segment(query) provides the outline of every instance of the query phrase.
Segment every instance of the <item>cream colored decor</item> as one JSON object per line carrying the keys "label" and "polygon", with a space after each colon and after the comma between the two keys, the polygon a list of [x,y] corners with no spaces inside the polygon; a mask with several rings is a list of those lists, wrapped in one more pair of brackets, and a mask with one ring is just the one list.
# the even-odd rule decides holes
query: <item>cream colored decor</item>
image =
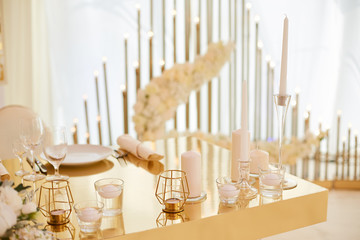
{"label": "cream colored decor", "polygon": [[187,102],[191,91],[197,91],[205,83],[217,76],[222,67],[229,59],[230,55],[234,48],[234,44],[230,42],[225,45],[221,42],[209,45],[208,51],[205,55],[197,57],[193,63],[175,64],[171,69],[165,70],[161,76],[155,78],[147,85],[145,89],[139,89],[137,97],[137,101],[134,106],[135,114],[133,118],[135,125],[135,129],[140,139],[145,140],[154,140],[164,136],[164,126],[166,121],[173,118],[177,107],[179,104]]}

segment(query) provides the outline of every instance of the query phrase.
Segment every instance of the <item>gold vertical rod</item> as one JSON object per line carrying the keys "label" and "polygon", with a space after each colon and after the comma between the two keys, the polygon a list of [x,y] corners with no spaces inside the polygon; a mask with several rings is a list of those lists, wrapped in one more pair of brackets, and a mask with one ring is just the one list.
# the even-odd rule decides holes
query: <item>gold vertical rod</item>
{"label": "gold vertical rod", "polygon": [[[232,103],[232,64],[232,53],[230,57],[229,68],[229,133],[230,135],[233,129],[233,125],[232,120],[233,120]],[[229,11],[229,41],[231,41],[232,37],[232,26],[231,22],[232,18],[231,10],[231,0],[229,0],[229,7],[228,5]]]}
{"label": "gold vertical rod", "polygon": [[153,77],[153,49],[152,47],[153,43],[152,45],[153,39],[152,32],[150,32],[149,35],[149,81],[151,81]]}
{"label": "gold vertical rod", "polygon": [[326,132],[326,139],[327,143],[326,148],[325,163],[325,180],[328,180],[328,172],[329,156],[330,145],[329,134],[329,129],[327,129]]}
{"label": "gold vertical rod", "polygon": [[343,142],[343,147],[342,162],[342,177],[341,175],[342,180],[346,179],[344,178],[345,172],[345,166],[346,154],[346,150],[345,139]]}
{"label": "gold vertical rod", "polygon": [[123,92],[123,101],[124,117],[124,133],[127,134],[129,133],[128,128],[128,106],[127,99],[128,101],[127,96],[127,87]]}
{"label": "gold vertical rod", "polygon": [[[213,18],[213,0],[208,0],[207,3],[207,37],[208,45],[212,42],[212,38]],[[212,79],[210,79],[210,81],[208,83],[208,132],[211,133],[212,129]]]}
{"label": "gold vertical rod", "polygon": [[99,114],[97,117],[98,132],[99,141],[99,145],[102,145],[102,140],[101,125],[101,118]]}
{"label": "gold vertical rod", "polygon": [[[188,62],[189,62],[189,56],[190,38],[190,32],[191,14],[191,7],[190,0],[185,0],[185,61]],[[190,100],[189,98],[186,104],[186,129],[189,129],[190,121],[190,109],[189,100]]]}
{"label": "gold vertical rod", "polygon": [[90,137],[89,124],[88,111],[87,100],[85,96],[84,98],[84,106],[85,110],[86,122],[86,130],[89,135],[88,139],[89,139],[90,142]]}
{"label": "gold vertical rod", "polygon": [[336,180],[339,176],[339,157],[340,151],[339,153],[340,137],[340,129],[341,117],[341,113],[338,112],[337,121],[337,130],[336,147],[336,157],[335,161],[336,165]]}
{"label": "gold vertical rod", "polygon": [[347,177],[349,180],[350,176],[350,169],[351,153],[351,127],[349,124],[348,133],[348,142],[347,157]]}
{"label": "gold vertical rod", "polygon": [[356,133],[355,138],[355,142],[354,157],[354,178],[352,179],[357,180],[357,173],[358,157],[358,137]]}
{"label": "gold vertical rod", "polygon": [[[219,73],[218,82],[218,131],[220,134],[221,130],[221,73]],[[219,22],[218,29],[218,41],[221,41],[221,0],[218,0],[218,24]]]}

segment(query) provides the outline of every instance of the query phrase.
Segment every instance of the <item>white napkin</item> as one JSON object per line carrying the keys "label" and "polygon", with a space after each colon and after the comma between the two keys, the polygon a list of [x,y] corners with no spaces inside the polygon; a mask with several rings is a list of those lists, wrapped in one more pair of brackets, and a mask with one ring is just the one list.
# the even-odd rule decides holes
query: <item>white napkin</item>
{"label": "white napkin", "polygon": [[7,170],[1,162],[0,160],[0,177],[1,181],[8,180],[10,179],[10,176]]}
{"label": "white napkin", "polygon": [[145,146],[139,141],[135,139],[128,135],[125,135],[118,137],[117,142],[121,149],[127,152],[131,153],[138,158],[151,161],[157,161],[161,160],[164,156],[160,154],[157,153],[151,149]]}

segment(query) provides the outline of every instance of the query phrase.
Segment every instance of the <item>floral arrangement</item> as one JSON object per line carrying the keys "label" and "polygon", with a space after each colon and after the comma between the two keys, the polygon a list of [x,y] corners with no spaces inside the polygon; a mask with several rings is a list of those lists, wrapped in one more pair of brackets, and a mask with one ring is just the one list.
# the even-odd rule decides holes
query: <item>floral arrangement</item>
{"label": "floral arrangement", "polygon": [[14,183],[9,181],[0,182],[0,238],[13,240],[14,239],[25,239],[29,240],[36,239],[52,239],[52,235],[48,232],[38,229],[35,221],[36,215],[38,211],[36,204],[31,201],[32,195],[27,193],[26,190],[29,187],[25,187],[21,184],[14,188]]}
{"label": "floral arrangement", "polygon": [[187,102],[189,96],[191,91],[200,89],[202,85],[211,79],[217,76],[223,66],[229,59],[235,45],[231,41],[225,45],[221,42],[209,44],[207,53],[205,55],[196,57],[194,63],[175,64],[171,69],[165,70],[161,76],[153,78],[149,84],[145,88],[138,91],[137,101],[134,107],[135,115],[134,113],[133,120],[135,124],[135,129],[140,139],[145,140],[154,140],[163,136],[165,128],[165,122],[174,116],[176,109],[179,104]]}
{"label": "floral arrangement", "polygon": [[[320,133],[319,135],[313,135],[312,133],[308,132],[304,138],[305,139],[300,139],[293,137],[290,139],[284,139],[282,154],[282,163],[285,164],[291,165],[295,164],[297,159],[307,157],[311,155],[316,147],[319,146],[320,142],[324,137],[324,133]],[[199,131],[193,133],[187,132],[179,133],[175,131],[171,131],[167,137],[192,136],[218,146],[231,150],[232,146],[231,138],[223,134],[212,134],[206,133]],[[256,143],[254,141],[251,145],[251,149],[258,148],[265,151],[269,153],[271,163],[272,162],[276,162],[278,158],[278,141],[274,139],[270,139],[267,141],[260,141]]]}

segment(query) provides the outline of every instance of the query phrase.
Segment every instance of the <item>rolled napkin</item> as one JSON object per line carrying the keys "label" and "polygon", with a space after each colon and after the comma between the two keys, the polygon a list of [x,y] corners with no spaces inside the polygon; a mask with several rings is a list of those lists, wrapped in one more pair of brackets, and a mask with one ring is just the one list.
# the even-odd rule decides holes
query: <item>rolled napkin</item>
{"label": "rolled napkin", "polygon": [[137,157],[130,153],[127,153],[123,150],[118,150],[118,153],[123,156],[122,158],[126,161],[127,161],[133,164],[138,167],[140,167],[151,173],[155,175],[157,175],[163,171],[164,171],[164,166],[161,162],[141,159]]}
{"label": "rolled napkin", "polygon": [[2,181],[6,180],[10,180],[10,176],[7,170],[1,162],[1,159],[0,162],[0,180]]}
{"label": "rolled napkin", "polygon": [[117,142],[120,147],[120,149],[130,153],[140,159],[142,159],[152,161],[157,161],[161,160],[164,156],[155,152],[151,149],[145,146],[139,141],[135,139],[128,135],[125,135],[118,137]]}
{"label": "rolled napkin", "polygon": [[250,173],[259,173],[259,168],[263,169],[265,170],[269,168],[268,166],[269,164],[269,153],[265,151],[257,149],[250,151],[251,164],[250,162]]}

